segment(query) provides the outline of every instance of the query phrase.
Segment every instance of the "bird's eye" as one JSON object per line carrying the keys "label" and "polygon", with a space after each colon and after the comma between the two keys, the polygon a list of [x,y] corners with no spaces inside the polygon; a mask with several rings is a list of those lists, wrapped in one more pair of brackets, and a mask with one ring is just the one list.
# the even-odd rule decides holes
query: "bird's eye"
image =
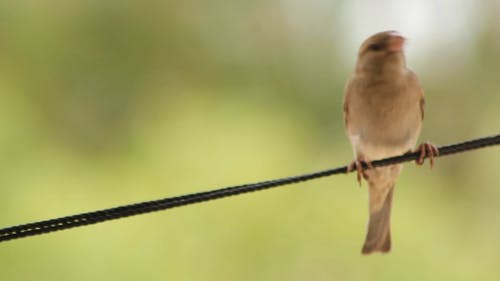
{"label": "bird's eye", "polygon": [[371,44],[370,46],[369,44],[369,49],[373,51],[378,51],[382,49],[381,45],[379,44]]}

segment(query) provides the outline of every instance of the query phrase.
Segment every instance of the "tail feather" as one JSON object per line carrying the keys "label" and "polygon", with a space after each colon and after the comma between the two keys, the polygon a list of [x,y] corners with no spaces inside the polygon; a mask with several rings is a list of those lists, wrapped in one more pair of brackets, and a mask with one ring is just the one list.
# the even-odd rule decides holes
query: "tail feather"
{"label": "tail feather", "polygon": [[[373,206],[375,198],[370,198],[370,215],[368,229],[364,245],[362,249],[362,254],[369,254],[375,252],[389,252],[391,248],[390,221],[390,216],[394,186],[394,184],[392,184],[387,192],[380,209]],[[380,194],[380,190],[371,191],[371,189],[370,192],[376,192]],[[371,193],[369,197],[373,197]]]}

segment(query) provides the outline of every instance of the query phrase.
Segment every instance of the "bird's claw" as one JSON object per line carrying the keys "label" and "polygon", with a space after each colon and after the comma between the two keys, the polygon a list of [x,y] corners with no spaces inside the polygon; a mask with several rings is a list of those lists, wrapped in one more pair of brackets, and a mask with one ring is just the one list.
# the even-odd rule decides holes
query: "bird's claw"
{"label": "bird's claw", "polygon": [[363,162],[368,168],[369,169],[373,169],[373,166],[371,162],[363,159],[357,159],[350,163],[347,167],[347,173],[349,173],[355,170],[357,171],[357,179],[359,183],[359,184],[361,188],[362,182],[362,178],[366,178],[364,171]]}
{"label": "bird's claw", "polygon": [[412,152],[420,152],[419,158],[415,161],[418,165],[422,165],[424,162],[424,158],[429,158],[431,170],[434,164],[434,157],[438,156],[439,152],[438,148],[434,145],[428,142],[424,142],[419,145],[417,149]]}

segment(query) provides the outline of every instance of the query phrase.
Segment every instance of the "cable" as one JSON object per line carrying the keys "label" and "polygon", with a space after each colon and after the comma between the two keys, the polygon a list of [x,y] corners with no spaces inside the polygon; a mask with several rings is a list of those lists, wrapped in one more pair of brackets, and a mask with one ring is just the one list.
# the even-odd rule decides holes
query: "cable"
{"label": "cable", "polygon": [[[312,173],[250,184],[246,184],[203,192],[127,205],[48,220],[31,223],[0,229],[0,242],[31,236],[87,225],[163,210],[186,205],[208,201],[235,195],[257,191],[290,184],[296,183],[343,173],[347,173],[347,166]],[[500,144],[500,135],[496,135],[445,146],[439,147],[439,157]],[[377,167],[400,163],[415,160],[419,157],[419,151],[398,156],[375,161],[372,162],[373,167]]]}

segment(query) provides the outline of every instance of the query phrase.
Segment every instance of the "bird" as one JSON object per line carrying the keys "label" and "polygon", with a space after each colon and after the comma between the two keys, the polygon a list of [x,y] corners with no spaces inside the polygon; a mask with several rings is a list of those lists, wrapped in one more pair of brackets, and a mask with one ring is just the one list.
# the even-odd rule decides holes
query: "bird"
{"label": "bird", "polygon": [[418,139],[421,131],[425,107],[424,94],[417,76],[406,64],[404,49],[406,38],[396,31],[390,30],[377,33],[367,38],[360,46],[354,72],[347,81],[344,92],[344,116],[345,130],[353,150],[354,160],[348,167],[348,172],[356,170],[358,183],[361,185],[363,178],[368,184],[369,208],[369,218],[366,237],[362,250],[362,254],[370,254],[375,252],[388,253],[391,249],[390,218],[394,187],[402,169],[402,164],[373,168],[371,162],[380,159],[412,152],[420,152],[416,164],[423,165],[425,157],[429,159],[431,169],[434,164],[434,158],[439,154],[439,150],[431,142],[424,142],[415,148]]}

